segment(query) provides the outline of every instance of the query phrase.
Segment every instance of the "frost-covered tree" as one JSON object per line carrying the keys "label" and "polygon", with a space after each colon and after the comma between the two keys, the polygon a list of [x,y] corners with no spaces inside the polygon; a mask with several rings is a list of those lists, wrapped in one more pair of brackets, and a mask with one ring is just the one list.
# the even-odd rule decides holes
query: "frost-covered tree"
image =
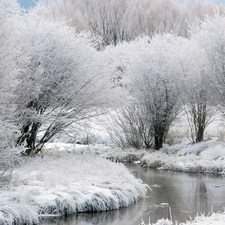
{"label": "frost-covered tree", "polygon": [[180,46],[184,46],[188,40],[167,34],[168,35],[160,35],[152,39],[144,38],[138,40],[130,43],[131,54],[130,69],[128,73],[131,75],[131,92],[139,104],[143,104],[145,106],[148,113],[148,122],[149,126],[152,126],[152,134],[154,137],[155,145],[155,149],[159,149],[162,147],[165,140],[171,124],[177,116],[181,106],[179,98],[179,87],[181,74],[185,72],[183,69],[183,62],[185,58],[185,54]]}
{"label": "frost-covered tree", "polygon": [[[26,143],[27,153],[36,153],[42,149],[43,145],[47,142],[57,133],[67,128],[70,124],[95,115],[99,114],[104,107],[110,105],[111,92],[115,90],[111,88],[108,75],[104,68],[100,54],[92,47],[90,42],[85,36],[85,34],[76,34],[73,28],[69,27],[62,19],[56,20],[42,16],[45,9],[40,6],[29,14],[27,18],[27,39],[25,40],[28,48],[24,50],[29,59],[25,65],[19,76],[19,87],[16,91],[17,97],[17,118],[18,122],[21,126],[21,135],[17,141],[18,145]],[[38,142],[37,138],[39,132]]]}
{"label": "frost-covered tree", "polygon": [[198,21],[192,25],[190,30],[191,34],[191,39],[198,43],[202,51],[205,51],[208,61],[208,66],[207,71],[209,75],[208,78],[209,80],[208,89],[210,89],[210,97],[208,101],[211,100],[211,105],[217,105],[224,113],[225,99],[225,69],[224,64],[225,66],[225,31],[224,33],[225,25],[225,17],[219,13],[214,16],[209,16],[205,17],[203,21]]}
{"label": "frost-covered tree", "polygon": [[[183,108],[187,116],[187,120],[189,125],[191,137],[191,141],[194,143],[203,141],[204,137],[204,133],[206,128],[210,122],[212,118],[213,113],[213,109],[209,101],[210,97],[210,69],[208,64],[208,60],[204,50],[201,49],[198,43],[193,40],[187,41],[185,54],[187,59],[183,63],[185,73],[180,75],[182,76],[180,88],[181,88],[180,94],[183,104]],[[181,47],[184,49],[184,46]]]}
{"label": "frost-covered tree", "polygon": [[225,27],[225,17],[218,10],[216,15],[203,17],[205,19],[196,21],[190,28],[191,40],[199,45],[199,52],[204,52],[206,59],[206,64],[205,68],[203,72],[203,77],[201,87],[199,90],[202,90],[203,96],[206,96],[204,100],[205,104],[201,111],[206,112],[204,117],[205,121],[205,125],[204,126],[208,124],[212,115],[212,109],[216,106],[224,115],[225,97],[225,71],[224,67],[225,63],[225,35],[224,31]]}

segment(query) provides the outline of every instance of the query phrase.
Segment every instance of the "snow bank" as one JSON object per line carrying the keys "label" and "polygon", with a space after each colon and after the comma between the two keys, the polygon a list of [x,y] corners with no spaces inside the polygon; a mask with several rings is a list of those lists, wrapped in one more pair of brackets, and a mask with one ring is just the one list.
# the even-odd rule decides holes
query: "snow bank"
{"label": "snow bank", "polygon": [[155,152],[146,154],[141,160],[141,165],[152,168],[183,172],[193,172],[208,173],[221,174],[225,175],[225,142],[213,140],[195,144],[185,144],[181,147],[180,143],[178,149],[176,145],[172,146],[166,146],[160,151]]}
{"label": "snow bank", "polygon": [[[192,221],[188,221],[185,223],[180,223],[176,222],[174,223],[170,221],[167,218],[166,220],[162,219],[158,221],[154,224],[151,224],[149,221],[148,225],[225,225],[225,213],[213,213],[211,216],[207,217],[203,215],[199,216],[198,216]],[[143,220],[140,225],[147,225]]]}
{"label": "snow bank", "polygon": [[30,223],[37,220],[38,216],[45,216],[47,215],[56,216],[88,211],[104,211],[118,209],[121,207],[126,207],[134,203],[144,196],[148,187],[142,181],[137,179],[128,171],[124,165],[111,162],[105,159],[94,156],[86,155],[75,155],[71,153],[62,152],[54,156],[49,156],[30,158],[25,159],[24,163],[20,168],[13,170],[11,182],[0,191],[0,224],[11,224],[12,220],[23,221]]}

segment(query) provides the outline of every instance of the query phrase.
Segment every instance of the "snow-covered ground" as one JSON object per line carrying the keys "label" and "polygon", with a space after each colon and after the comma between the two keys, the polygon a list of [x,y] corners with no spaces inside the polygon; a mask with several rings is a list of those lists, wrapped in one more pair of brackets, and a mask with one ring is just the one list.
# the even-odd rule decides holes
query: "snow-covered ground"
{"label": "snow-covered ground", "polygon": [[30,158],[25,159],[20,167],[14,169],[8,178],[8,185],[3,185],[0,189],[0,224],[13,224],[13,220],[17,224],[31,224],[38,221],[38,216],[56,216],[75,213],[75,212],[94,211],[105,211],[129,206],[144,196],[148,187],[142,181],[137,179],[127,170],[123,164],[109,162],[111,161],[92,155],[81,155],[59,151],[56,155]]}

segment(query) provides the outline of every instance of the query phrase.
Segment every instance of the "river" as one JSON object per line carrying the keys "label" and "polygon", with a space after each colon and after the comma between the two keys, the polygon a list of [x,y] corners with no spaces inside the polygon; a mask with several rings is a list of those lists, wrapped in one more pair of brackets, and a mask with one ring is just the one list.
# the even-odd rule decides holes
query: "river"
{"label": "river", "polygon": [[143,168],[134,164],[127,164],[128,169],[138,178],[142,179],[144,183],[146,183],[151,187],[152,191],[149,190],[145,198],[142,199],[135,204],[127,208],[106,212],[80,213],[64,218],[55,218],[43,220],[41,224],[46,225],[122,225],[126,224],[131,225],[136,225],[140,224],[142,219],[147,223],[150,219],[151,223],[155,223],[158,219],[165,218],[169,218],[175,221],[184,222],[196,216],[196,214],[204,213],[207,215],[213,212],[224,211],[225,203],[225,178],[218,176],[184,173],[161,171],[154,170],[147,168]]}

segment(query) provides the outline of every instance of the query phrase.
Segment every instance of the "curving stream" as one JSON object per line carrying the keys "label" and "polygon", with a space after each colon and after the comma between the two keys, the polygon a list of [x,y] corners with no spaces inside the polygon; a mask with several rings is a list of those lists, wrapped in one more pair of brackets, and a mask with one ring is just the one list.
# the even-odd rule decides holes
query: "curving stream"
{"label": "curving stream", "polygon": [[158,171],[147,168],[141,168],[140,166],[133,164],[127,164],[128,169],[137,177],[141,179],[151,187],[152,191],[148,191],[146,197],[130,207],[108,212],[82,213],[78,213],[66,218],[61,218],[43,219],[41,225],[121,225],[127,224],[132,225],[136,225],[140,224],[142,218],[146,222],[150,221],[154,224],[158,219],[165,218],[169,218],[175,221],[184,222],[197,214],[204,213],[207,215],[212,212],[224,211],[225,203],[225,178],[218,176],[170,172],[164,171]]}

